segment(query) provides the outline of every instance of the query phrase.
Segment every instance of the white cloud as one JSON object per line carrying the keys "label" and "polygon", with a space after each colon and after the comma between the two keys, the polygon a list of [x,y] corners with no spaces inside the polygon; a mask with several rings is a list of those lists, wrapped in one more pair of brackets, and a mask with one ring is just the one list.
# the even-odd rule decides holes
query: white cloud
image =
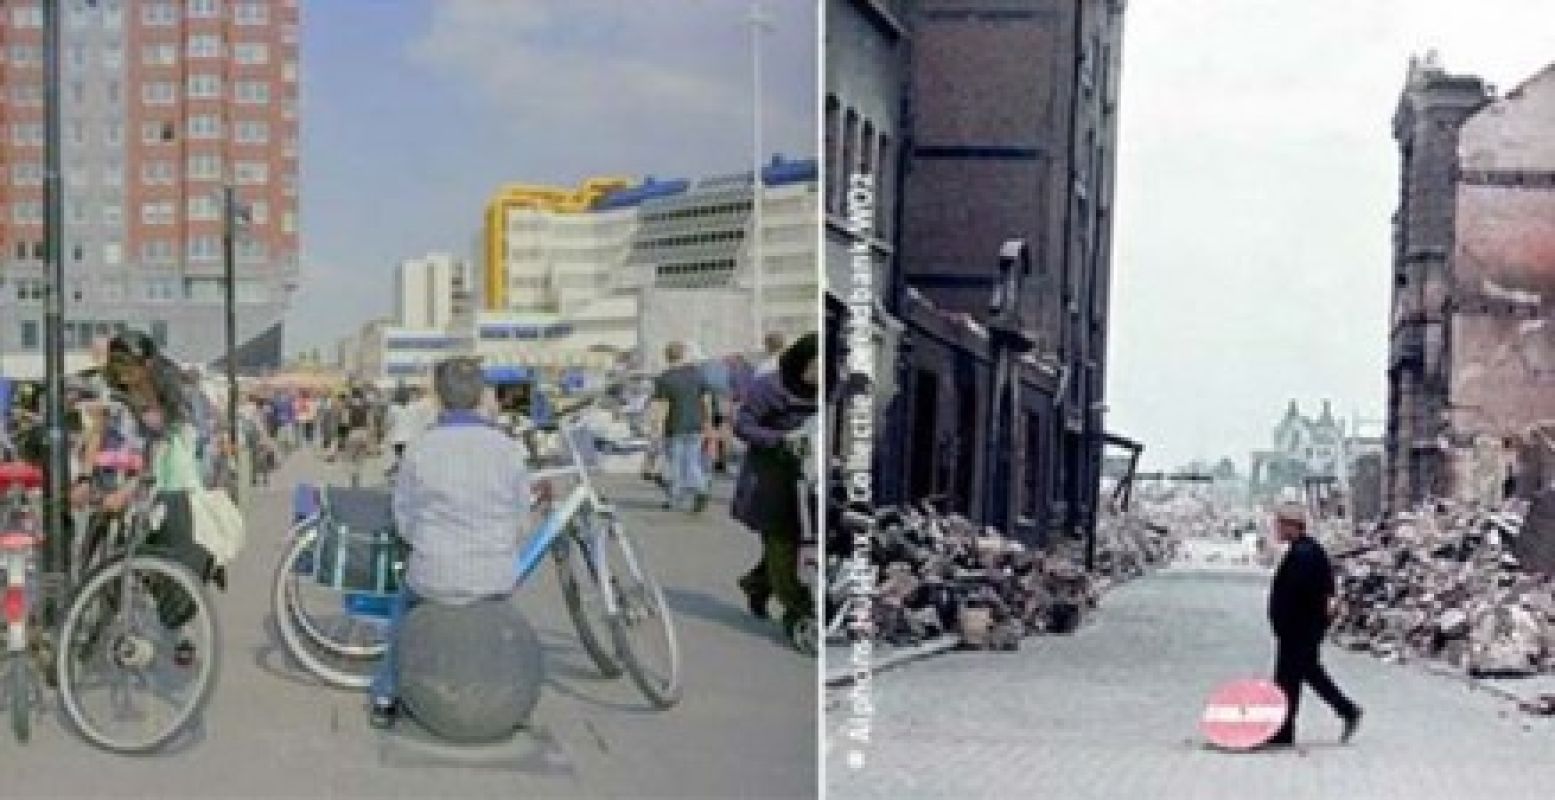
{"label": "white cloud", "polygon": [[[408,49],[411,60],[457,81],[515,137],[515,146],[574,150],[593,157],[599,171],[734,169],[748,161],[752,107],[748,26],[743,22],[747,4],[733,0],[575,3],[480,0],[441,0],[433,5],[430,29]],[[792,13],[804,4],[785,4],[781,37],[767,37],[764,128],[770,148],[813,155],[814,15]],[[811,40],[808,66],[788,45],[807,36]]]}

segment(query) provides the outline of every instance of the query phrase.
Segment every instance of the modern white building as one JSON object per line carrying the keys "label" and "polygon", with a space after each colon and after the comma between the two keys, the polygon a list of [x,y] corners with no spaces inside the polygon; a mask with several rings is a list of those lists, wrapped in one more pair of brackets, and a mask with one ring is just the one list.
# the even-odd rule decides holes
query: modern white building
{"label": "modern white building", "polygon": [[455,300],[455,284],[468,268],[467,264],[446,253],[430,253],[423,257],[404,260],[397,271],[396,318],[399,325],[414,330],[447,329],[453,324]]}

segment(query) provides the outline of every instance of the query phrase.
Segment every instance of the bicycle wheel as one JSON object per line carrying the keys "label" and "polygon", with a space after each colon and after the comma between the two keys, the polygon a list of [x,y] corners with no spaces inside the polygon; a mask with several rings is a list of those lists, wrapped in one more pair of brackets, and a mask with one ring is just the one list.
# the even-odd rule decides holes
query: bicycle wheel
{"label": "bicycle wheel", "polygon": [[8,674],[8,686],[10,693],[10,715],[13,732],[19,741],[27,742],[30,737],[31,708],[30,685],[27,664],[28,656],[22,652],[10,655]]}
{"label": "bicycle wheel", "polygon": [[73,597],[60,628],[56,668],[63,705],[73,725],[91,744],[116,753],[144,753],[159,749],[183,731],[208,700],[220,669],[219,627],[203,585],[187,567],[161,556],[138,555],[109,561],[92,570]]}
{"label": "bicycle wheel", "polygon": [[584,649],[601,673],[609,679],[622,675],[622,667],[606,647],[600,631],[609,626],[607,609],[596,571],[588,556],[587,548],[577,535],[575,528],[569,528],[552,547],[552,554],[568,612]]}
{"label": "bicycle wheel", "polygon": [[345,596],[337,590],[317,584],[309,570],[299,568],[299,562],[305,554],[311,554],[318,529],[310,526],[297,531],[276,570],[272,590],[272,614],[288,653],[309,672],[332,687],[363,690],[370,684],[373,673],[386,648],[387,622],[348,610]]}
{"label": "bicycle wheel", "polygon": [[669,708],[679,701],[682,691],[680,680],[678,645],[671,616],[660,587],[647,568],[642,555],[629,538],[618,520],[605,521],[601,534],[592,538],[596,546],[602,548],[597,557],[606,585],[614,597],[616,608],[610,619],[616,653],[638,688],[652,704],[659,708]]}

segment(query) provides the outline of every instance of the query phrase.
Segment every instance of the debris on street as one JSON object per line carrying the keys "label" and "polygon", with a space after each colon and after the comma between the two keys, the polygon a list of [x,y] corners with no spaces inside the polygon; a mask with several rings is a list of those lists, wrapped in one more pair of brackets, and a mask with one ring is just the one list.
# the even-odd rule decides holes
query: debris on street
{"label": "debris on street", "polygon": [[1393,661],[1414,658],[1436,658],[1473,676],[1511,677],[1555,671],[1555,586],[1549,577],[1524,570],[1512,548],[1523,527],[1527,504],[1513,501],[1494,507],[1434,499],[1386,524],[1353,534],[1338,533],[1328,543],[1345,603],[1333,630],[1339,644]]}

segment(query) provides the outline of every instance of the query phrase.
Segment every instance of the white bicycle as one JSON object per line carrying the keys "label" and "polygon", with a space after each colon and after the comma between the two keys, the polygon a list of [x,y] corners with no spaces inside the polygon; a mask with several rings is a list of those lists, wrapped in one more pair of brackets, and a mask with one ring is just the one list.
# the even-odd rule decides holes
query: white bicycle
{"label": "white bicycle", "polygon": [[[570,421],[542,428],[560,432],[568,464],[535,472],[534,508],[544,520],[525,546],[515,566],[520,589],[548,554],[556,567],[568,612],[585,651],[603,675],[617,678],[624,670],[653,705],[665,709],[677,703],[682,694],[678,643],[671,615],[660,587],[614,509],[595,489],[580,441],[581,427]],[[355,549],[374,564],[353,566],[338,542],[348,536],[326,489],[319,502],[290,530],[290,544],[276,569],[271,606],[286,649],[310,672],[333,687],[366,689],[386,648],[384,624],[393,593],[398,591],[400,565],[382,536]],[[559,497],[554,486],[571,481],[571,490]],[[367,523],[356,530],[384,530],[382,523]],[[367,577],[366,583],[341,578],[348,574]],[[325,570],[321,553],[334,559]],[[379,492],[387,504],[388,492]]]}

